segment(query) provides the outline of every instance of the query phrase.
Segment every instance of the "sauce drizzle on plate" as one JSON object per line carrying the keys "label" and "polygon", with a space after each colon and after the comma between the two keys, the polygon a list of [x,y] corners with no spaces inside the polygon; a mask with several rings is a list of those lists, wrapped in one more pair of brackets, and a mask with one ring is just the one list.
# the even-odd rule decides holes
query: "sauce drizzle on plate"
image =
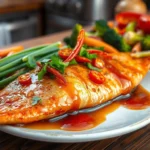
{"label": "sauce drizzle on plate", "polygon": [[106,120],[106,116],[111,113],[117,109],[122,105],[127,108],[130,109],[138,110],[146,108],[150,106],[150,93],[141,86],[138,86],[136,90],[133,94],[131,98],[117,102],[114,103],[100,110],[96,111],[92,113],[84,114],[79,114],[75,116],[70,116],[68,117],[53,123],[51,123],[47,120],[37,122],[29,124],[24,125],[23,127],[27,128],[45,130],[57,129],[61,130],[78,131],[90,129],[102,123]]}

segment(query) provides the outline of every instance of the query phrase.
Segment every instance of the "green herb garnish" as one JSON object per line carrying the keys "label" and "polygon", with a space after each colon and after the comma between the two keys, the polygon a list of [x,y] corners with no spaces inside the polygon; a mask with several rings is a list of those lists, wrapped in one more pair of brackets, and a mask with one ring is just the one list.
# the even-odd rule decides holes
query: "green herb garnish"
{"label": "green herb garnish", "polygon": [[89,54],[86,48],[82,47],[79,53],[79,56],[85,57],[89,59],[93,59],[98,57],[97,56],[96,54]]}
{"label": "green herb garnish", "polygon": [[36,105],[40,100],[41,102],[41,98],[37,96],[34,96],[32,99],[32,105]]}
{"label": "green herb garnish", "polygon": [[61,58],[59,56],[55,55],[54,55],[51,57],[51,61],[48,63],[49,65],[57,70],[59,70],[59,72],[63,74],[65,70],[65,69],[69,64],[69,62],[63,62]]}
{"label": "green herb garnish", "polygon": [[92,70],[94,70],[100,72],[101,70],[99,68],[95,67],[90,63],[87,63],[87,67]]}
{"label": "green herb garnish", "polygon": [[45,63],[41,70],[38,74],[38,80],[41,80],[45,74],[46,74],[47,70],[48,63]]}

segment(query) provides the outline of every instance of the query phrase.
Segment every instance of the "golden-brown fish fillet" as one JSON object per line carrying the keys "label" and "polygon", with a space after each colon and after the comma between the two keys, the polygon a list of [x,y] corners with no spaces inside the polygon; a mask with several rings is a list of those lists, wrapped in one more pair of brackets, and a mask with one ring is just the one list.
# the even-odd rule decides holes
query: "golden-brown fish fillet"
{"label": "golden-brown fish fillet", "polygon": [[[80,65],[73,65],[66,68],[64,76],[67,82],[67,85],[60,85],[57,81],[46,76],[42,80],[38,81],[37,76],[37,69],[29,73],[32,75],[32,84],[28,86],[23,86],[19,84],[17,79],[11,83],[6,87],[0,91],[0,124],[9,124],[24,123],[28,123],[54,117],[64,113],[70,111],[82,108],[91,107],[109,100],[121,94],[129,92],[133,88],[138,85],[145,75],[147,73],[148,69],[142,65],[140,60],[132,60],[128,54],[118,54],[113,55],[113,60],[104,60],[105,65],[101,72],[107,80],[102,84],[96,84],[91,81],[88,76],[89,70],[86,66]],[[35,105],[32,104],[34,95],[42,99]]]}

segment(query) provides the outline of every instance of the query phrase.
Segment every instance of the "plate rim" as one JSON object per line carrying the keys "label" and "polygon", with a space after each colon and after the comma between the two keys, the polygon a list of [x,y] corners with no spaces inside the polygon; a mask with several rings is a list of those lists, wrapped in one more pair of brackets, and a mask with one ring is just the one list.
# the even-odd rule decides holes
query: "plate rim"
{"label": "plate rim", "polygon": [[[31,129],[18,127],[14,127],[9,125],[0,125],[0,130],[6,133],[16,136],[33,140],[43,141],[48,142],[58,142],[63,143],[84,142],[88,142],[92,141],[101,140],[108,138],[111,138],[133,132],[144,127],[150,123],[150,114],[149,116],[133,124],[131,124],[127,126],[112,130],[95,133],[77,134],[72,135],[54,134],[49,134],[51,133],[46,134],[45,132],[44,133],[41,131],[46,131],[47,130],[42,130]],[[40,131],[37,134],[35,131]],[[52,130],[55,131],[59,131],[57,130]],[[73,132],[72,130],[71,132]]]}

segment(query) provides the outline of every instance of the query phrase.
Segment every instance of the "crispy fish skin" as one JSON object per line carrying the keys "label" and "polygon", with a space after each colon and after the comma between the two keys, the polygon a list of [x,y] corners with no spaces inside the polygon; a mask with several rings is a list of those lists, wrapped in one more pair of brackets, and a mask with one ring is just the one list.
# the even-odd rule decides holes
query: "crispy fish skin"
{"label": "crispy fish skin", "polygon": [[[64,76],[67,82],[67,85],[62,85],[57,82],[57,80],[51,79],[46,75],[42,80],[38,81],[37,76],[37,70],[32,71],[30,72],[32,79],[32,84],[28,86],[24,86],[20,85],[17,79],[11,83],[6,87],[0,91],[0,124],[6,124],[29,123],[50,118],[60,115],[66,112],[83,108],[91,107],[100,104],[109,100],[121,94],[127,93],[133,88],[138,85],[143,78],[147,74],[148,69],[143,67],[141,61],[132,60],[128,55],[122,54],[120,56],[116,55],[113,56],[113,59],[107,62],[104,59],[105,67],[101,71],[101,72],[107,80],[102,84],[96,84],[91,81],[88,76],[89,70],[86,66],[80,65],[73,65],[66,68]],[[34,96],[38,96],[41,100],[35,105],[32,104]],[[111,65],[120,72],[121,76],[110,70],[109,68]]]}

